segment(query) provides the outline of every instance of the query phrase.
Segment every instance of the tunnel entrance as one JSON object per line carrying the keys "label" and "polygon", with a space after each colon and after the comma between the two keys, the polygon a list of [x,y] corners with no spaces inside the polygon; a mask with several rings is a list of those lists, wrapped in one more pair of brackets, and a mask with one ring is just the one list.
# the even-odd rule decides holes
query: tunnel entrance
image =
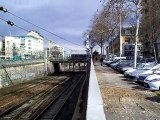
{"label": "tunnel entrance", "polygon": [[55,73],[59,73],[60,71],[60,64],[58,63],[54,63],[54,71]]}

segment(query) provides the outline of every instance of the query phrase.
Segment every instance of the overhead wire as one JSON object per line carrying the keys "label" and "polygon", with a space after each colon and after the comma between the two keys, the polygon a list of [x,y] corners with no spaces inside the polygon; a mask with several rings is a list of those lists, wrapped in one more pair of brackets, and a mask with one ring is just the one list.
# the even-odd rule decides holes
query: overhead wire
{"label": "overhead wire", "polygon": [[50,31],[35,24],[19,16],[18,16],[15,14],[7,10],[6,10],[5,14],[6,13],[12,14],[11,15],[16,17],[22,20],[27,23],[32,25],[40,29],[53,35],[63,40],[71,43],[78,46],[82,47],[84,47],[78,44],[68,40],[62,37],[61,36],[54,33]]}
{"label": "overhead wire", "polygon": [[[12,22],[13,24],[14,25],[9,24],[9,25],[14,26],[27,32],[31,32],[30,31],[24,28],[17,25]],[[2,18],[0,18],[0,20],[1,20],[7,23],[8,25],[9,19],[8,21]],[[45,41],[46,39],[47,41],[47,42],[51,40],[45,37],[43,37]],[[70,50],[73,50],[65,46],[61,45],[61,46]],[[11,22],[11,21],[10,20],[10,22]]]}

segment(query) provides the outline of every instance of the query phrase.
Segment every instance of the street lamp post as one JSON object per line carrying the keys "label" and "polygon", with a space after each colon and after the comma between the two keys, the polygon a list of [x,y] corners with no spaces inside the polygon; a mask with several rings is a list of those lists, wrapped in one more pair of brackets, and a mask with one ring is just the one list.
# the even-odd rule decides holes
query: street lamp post
{"label": "street lamp post", "polygon": [[137,66],[137,50],[138,44],[137,46],[139,39],[139,35],[138,37],[139,32],[140,18],[140,11],[141,9],[140,8],[141,0],[138,1],[136,16],[137,21],[136,28],[136,34],[135,45],[134,58],[134,68],[138,67]]}
{"label": "street lamp post", "polygon": [[155,47],[155,43],[153,41],[152,45],[153,43],[153,49],[154,53],[155,63],[157,63],[157,56]]}
{"label": "street lamp post", "polygon": [[102,46],[103,48],[102,38],[102,34],[101,37],[101,44],[100,42],[101,46],[101,59],[103,57],[103,53]]}
{"label": "street lamp post", "polygon": [[122,52],[122,26],[121,13],[120,15],[120,60],[121,62]]}

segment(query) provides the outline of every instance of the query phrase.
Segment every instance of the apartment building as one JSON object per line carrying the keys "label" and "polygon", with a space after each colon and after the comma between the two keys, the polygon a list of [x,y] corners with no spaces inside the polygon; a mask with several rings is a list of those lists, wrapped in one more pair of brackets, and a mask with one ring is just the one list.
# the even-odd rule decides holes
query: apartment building
{"label": "apartment building", "polygon": [[65,50],[64,52],[64,47],[61,46],[50,40],[48,44],[48,56],[50,57],[54,57],[55,58],[59,57],[63,58],[64,56]]}
{"label": "apartment building", "polygon": [[4,45],[5,55],[5,59],[14,59],[15,57],[19,57],[23,59],[25,59],[38,58],[43,57],[44,52],[43,43],[43,38],[39,33],[34,31],[30,31],[26,36],[5,36],[4,39]]}
{"label": "apartment building", "polygon": [[0,37],[0,57],[4,56],[3,55],[3,43],[2,39],[3,39],[1,35]]}
{"label": "apartment building", "polygon": [[[134,57],[135,44],[127,44],[129,43],[123,45],[123,56],[125,56],[130,59],[133,59]],[[143,44],[139,43],[137,45],[137,53],[139,57],[142,56],[142,45]]]}
{"label": "apartment building", "polygon": [[[122,39],[122,56],[125,56],[131,58],[134,56],[135,39],[135,28],[131,27],[124,27],[126,28],[122,28],[122,37],[121,35]],[[113,54],[117,56],[121,55],[120,54],[120,37],[119,35],[117,36],[111,41],[110,40],[109,47],[109,53]],[[141,43],[142,42],[138,41],[138,55],[141,55],[142,54],[141,51],[142,48]]]}

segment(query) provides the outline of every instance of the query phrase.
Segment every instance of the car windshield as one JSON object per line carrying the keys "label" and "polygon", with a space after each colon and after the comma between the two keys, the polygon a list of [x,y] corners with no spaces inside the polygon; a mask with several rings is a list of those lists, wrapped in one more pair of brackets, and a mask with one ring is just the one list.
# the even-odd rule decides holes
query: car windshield
{"label": "car windshield", "polygon": [[126,63],[127,62],[123,60],[119,63],[122,64]]}
{"label": "car windshield", "polygon": [[121,60],[117,59],[112,62],[119,62]]}
{"label": "car windshield", "polygon": [[146,65],[143,64],[139,64],[137,67],[137,69],[141,69]]}
{"label": "car windshield", "polygon": [[138,69],[147,70],[151,69],[156,65],[153,63],[149,63],[151,64],[142,64],[144,65],[138,68]]}
{"label": "car windshield", "polygon": [[135,63],[131,62],[129,63],[128,64],[129,68],[130,67],[134,66],[134,64]]}
{"label": "car windshield", "polygon": [[125,62],[124,60],[124,64],[128,66],[129,65],[134,62],[126,60]]}

